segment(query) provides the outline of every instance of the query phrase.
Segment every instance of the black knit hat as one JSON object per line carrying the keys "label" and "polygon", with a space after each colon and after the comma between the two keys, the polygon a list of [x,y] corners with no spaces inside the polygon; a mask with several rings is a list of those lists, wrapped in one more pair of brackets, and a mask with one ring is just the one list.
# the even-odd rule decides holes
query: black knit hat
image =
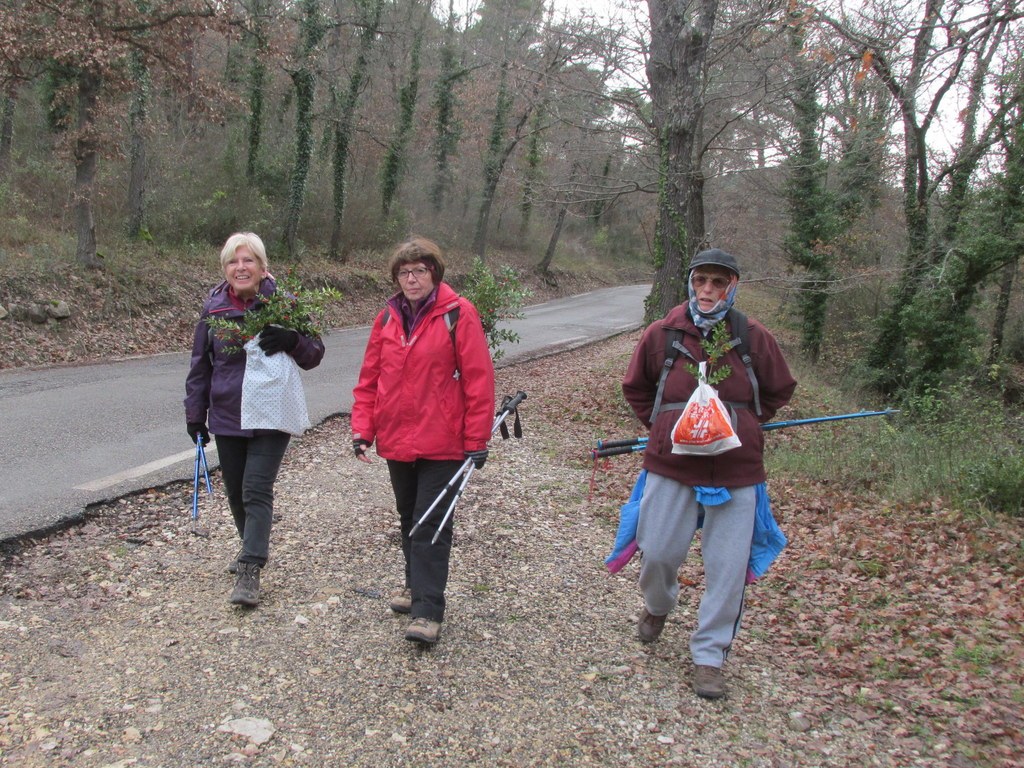
{"label": "black knit hat", "polygon": [[739,277],[740,272],[736,258],[732,255],[720,249],[715,248],[702,251],[695,255],[691,261],[688,269],[691,271],[698,266],[709,265],[714,265],[723,267],[733,272]]}

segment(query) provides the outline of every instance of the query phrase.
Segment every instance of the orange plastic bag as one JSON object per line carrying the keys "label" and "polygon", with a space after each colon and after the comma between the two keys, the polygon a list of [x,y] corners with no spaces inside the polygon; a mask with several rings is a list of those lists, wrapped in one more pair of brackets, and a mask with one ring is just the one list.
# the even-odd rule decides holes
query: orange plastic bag
{"label": "orange plastic bag", "polygon": [[706,363],[701,362],[699,366],[698,386],[689,399],[671,434],[673,446],[672,454],[712,456],[742,445],[732,426],[729,414],[714,388],[706,382]]}

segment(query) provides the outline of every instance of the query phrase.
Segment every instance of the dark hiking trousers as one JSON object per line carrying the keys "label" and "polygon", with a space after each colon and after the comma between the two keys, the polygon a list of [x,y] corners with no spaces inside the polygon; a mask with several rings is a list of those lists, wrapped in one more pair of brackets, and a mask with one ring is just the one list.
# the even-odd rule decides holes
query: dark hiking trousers
{"label": "dark hiking trousers", "polygon": [[409,532],[462,465],[462,460],[432,460],[420,459],[412,462],[387,461],[400,519],[406,583],[412,594],[411,617],[441,622],[444,618],[445,592],[449,571],[449,561],[453,537],[454,513],[445,526],[436,543],[431,542],[455,492],[454,488],[435,508],[428,519],[418,528],[414,536],[410,537]]}
{"label": "dark hiking trousers", "polygon": [[250,437],[216,435],[216,442],[226,495],[236,528],[243,543],[240,561],[265,565],[269,557],[269,544],[273,515],[274,484],[291,436],[283,432],[271,432]]}

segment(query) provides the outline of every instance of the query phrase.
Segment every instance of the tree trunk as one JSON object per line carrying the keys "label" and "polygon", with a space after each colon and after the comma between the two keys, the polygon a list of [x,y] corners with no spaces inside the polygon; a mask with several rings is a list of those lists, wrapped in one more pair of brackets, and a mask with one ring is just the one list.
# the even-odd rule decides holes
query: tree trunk
{"label": "tree trunk", "polygon": [[292,75],[296,94],[296,143],[295,160],[291,177],[288,209],[283,240],[289,258],[295,258],[297,243],[297,231],[304,203],[305,188],[308,176],[313,144],[312,131],[312,120],[314,96],[314,76],[308,69],[304,68]]}
{"label": "tree trunk", "polygon": [[544,256],[537,268],[539,272],[545,275],[549,274],[550,265],[553,259],[567,213],[568,209],[568,203],[563,203],[560,207],[557,216],[555,225]]}
{"label": "tree trunk", "polygon": [[989,366],[995,365],[1001,360],[1005,334],[1005,329],[1013,286],[1016,280],[1020,258],[1020,253],[1017,258],[1009,260],[1003,267],[999,283],[999,292],[996,303],[987,362]]}
{"label": "tree trunk", "polygon": [[651,88],[653,123],[658,134],[660,153],[659,217],[657,234],[654,283],[647,301],[647,320],[651,321],[664,315],[682,300],[686,269],[690,259],[706,241],[704,217],[701,137],[704,114],[702,96],[706,79],[706,63],[718,7],[718,0],[648,0],[651,29],[651,41],[647,72]]}
{"label": "tree trunk", "polygon": [[460,136],[460,126],[457,118],[458,104],[455,88],[456,82],[466,74],[459,66],[457,49],[455,42],[455,23],[454,0],[449,0],[449,14],[444,34],[444,40],[440,53],[440,70],[435,87],[434,106],[436,110],[434,151],[436,174],[431,193],[431,200],[435,214],[439,213],[444,206],[446,195],[452,184],[449,157],[455,153]]}
{"label": "tree trunk", "polygon": [[13,133],[14,115],[17,98],[15,90],[12,86],[7,93],[0,99],[0,183],[4,182],[10,173],[13,142]]}
{"label": "tree trunk", "polygon": [[76,260],[85,267],[97,269],[102,267],[97,251],[93,203],[94,186],[98,165],[98,155],[95,132],[95,119],[98,96],[101,84],[99,75],[83,69],[78,75],[77,136],[75,144],[75,185],[74,189],[76,234],[77,239]]}
{"label": "tree trunk", "polygon": [[132,239],[137,239],[140,235],[143,227],[145,210],[146,150],[144,129],[147,118],[149,78],[148,71],[138,52],[133,52],[131,68],[136,82],[136,87],[132,94],[129,112],[129,156],[128,215],[126,230],[127,236]]}
{"label": "tree trunk", "polygon": [[291,177],[288,208],[283,237],[283,241],[289,258],[296,258],[297,232],[304,204],[305,191],[312,154],[313,141],[312,124],[315,95],[315,76],[312,68],[317,48],[325,33],[325,29],[318,0],[304,0],[302,4],[303,17],[301,22],[300,67],[292,76],[296,97],[296,142],[295,159]]}
{"label": "tree trunk", "polygon": [[341,235],[346,199],[346,184],[347,162],[352,133],[355,127],[358,98],[367,74],[369,54],[379,29],[384,0],[368,0],[369,5],[366,9],[357,58],[350,77],[348,90],[342,105],[335,133],[335,146],[333,160],[333,219],[328,254],[330,258],[344,261],[341,251]]}
{"label": "tree trunk", "polygon": [[399,92],[399,120],[394,136],[386,154],[383,164],[381,187],[382,191],[382,210],[385,216],[389,214],[399,189],[402,176],[407,163],[406,156],[412,132],[420,77],[420,53],[422,44],[424,23],[420,23],[417,28],[411,52],[409,79]]}

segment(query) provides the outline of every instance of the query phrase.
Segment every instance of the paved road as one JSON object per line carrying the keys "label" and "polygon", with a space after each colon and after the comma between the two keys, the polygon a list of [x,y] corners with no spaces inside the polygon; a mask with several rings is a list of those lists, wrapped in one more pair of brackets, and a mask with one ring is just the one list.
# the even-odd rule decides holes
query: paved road
{"label": "paved road", "polygon": [[[192,477],[194,452],[184,430],[182,403],[188,353],[173,353],[110,363],[0,373],[0,542],[51,529],[79,518],[89,505],[113,499],[128,493]],[[501,366],[589,343],[640,326],[648,285],[604,289],[527,308],[524,318],[507,324],[522,337],[519,344],[505,345]],[[348,412],[369,328],[337,330],[326,337],[327,352],[320,367],[302,374],[312,421],[315,425],[332,415]],[[207,451],[211,465],[216,466],[216,451]]]}

